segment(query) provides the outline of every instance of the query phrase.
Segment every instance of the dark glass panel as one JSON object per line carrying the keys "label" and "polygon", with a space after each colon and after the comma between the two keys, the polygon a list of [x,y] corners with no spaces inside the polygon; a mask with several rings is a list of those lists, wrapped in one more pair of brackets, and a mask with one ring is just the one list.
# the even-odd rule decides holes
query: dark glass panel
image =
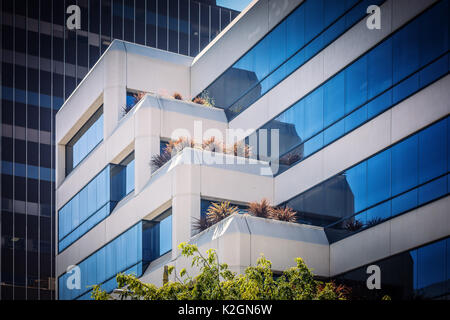
{"label": "dark glass panel", "polygon": [[112,6],[113,14],[113,38],[116,39],[123,39],[123,1],[121,0],[113,0],[113,8]]}
{"label": "dark glass panel", "polygon": [[157,20],[157,25],[158,29],[157,36],[157,46],[158,48],[163,50],[167,50],[167,29],[168,9],[167,0],[158,0],[158,5],[157,9],[158,13]]}
{"label": "dark glass panel", "polygon": [[196,56],[199,52],[199,31],[200,33],[199,24],[199,3],[193,1],[191,2],[190,3],[190,55],[192,56]]}
{"label": "dark glass panel", "polygon": [[419,134],[419,184],[437,177],[446,172],[447,166],[447,137],[447,121],[444,120],[426,129]]}
{"label": "dark glass panel", "polygon": [[112,16],[111,0],[101,0],[101,34],[107,37],[111,37],[111,14]]}
{"label": "dark glass panel", "polygon": [[135,11],[136,19],[134,20],[135,24],[135,41],[140,44],[145,45],[146,22],[145,19],[145,1],[139,0],[141,1],[135,1]]}
{"label": "dark glass panel", "polygon": [[147,33],[146,45],[152,47],[156,47],[156,21],[157,16],[156,9],[156,1],[158,0],[147,0],[147,19],[146,23]]}
{"label": "dark glass panel", "polygon": [[200,3],[200,51],[204,49],[209,42],[210,25],[210,21],[209,10],[210,6]]}
{"label": "dark glass panel", "polygon": [[169,39],[169,46],[168,50],[172,52],[178,53],[178,4],[178,0],[169,0],[168,4],[169,6]]}
{"label": "dark glass panel", "polygon": [[180,1],[179,4],[179,52],[180,54],[189,55],[189,2],[187,1]]}
{"label": "dark glass panel", "polygon": [[135,17],[134,0],[124,0],[124,40],[132,42],[136,41],[135,40],[134,34],[135,32],[134,27]]}

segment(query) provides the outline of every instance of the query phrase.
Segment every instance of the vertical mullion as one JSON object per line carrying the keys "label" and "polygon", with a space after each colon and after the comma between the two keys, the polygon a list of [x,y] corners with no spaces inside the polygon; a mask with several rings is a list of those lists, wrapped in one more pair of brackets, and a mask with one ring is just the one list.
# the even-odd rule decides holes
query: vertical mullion
{"label": "vertical mullion", "polygon": [[177,52],[179,55],[180,51],[180,0],[178,0],[177,3],[177,36]]}
{"label": "vertical mullion", "polygon": [[[2,33],[3,31],[2,24],[3,26],[3,14],[4,13],[0,12],[0,43],[3,43]],[[2,262],[2,244],[0,241],[0,283],[2,283],[2,274],[1,270]],[[2,239],[2,233],[1,229],[2,223],[2,218],[0,214],[0,239]],[[2,158],[2,143],[0,138],[0,158]],[[0,61],[4,62],[3,61],[3,50],[0,50]],[[2,90],[0,90],[0,100],[1,102],[3,97],[2,94]],[[0,0],[0,8],[3,8],[3,0]],[[3,63],[1,63],[0,66],[0,76],[2,73],[2,67]],[[1,285],[0,288],[0,301],[2,298],[2,294]],[[2,77],[0,77],[0,88],[2,88]],[[0,123],[2,123],[2,112],[0,112]],[[0,172],[2,172],[2,163],[0,160]],[[2,187],[0,182],[0,194],[2,194]]]}
{"label": "vertical mullion", "polygon": [[[14,203],[15,195],[15,136],[15,105],[16,101],[15,84],[15,66],[16,58],[14,54],[13,59],[13,81],[12,85],[13,93],[13,126],[12,134],[13,160],[12,177],[12,181],[13,195],[11,200],[12,204],[12,230],[13,238],[15,235],[15,201]],[[15,241],[12,244],[12,263],[13,267],[12,278],[12,298],[14,301],[15,293]],[[16,21],[15,12],[16,2],[14,2],[13,7],[13,51],[15,51],[15,35]]]}
{"label": "vertical mullion", "polygon": [[27,242],[28,234],[28,196],[27,192],[28,188],[28,143],[28,107],[27,109],[28,103],[28,45],[28,18],[29,14],[28,9],[28,2],[26,2],[25,15],[26,15],[25,20],[25,57],[25,94],[25,131],[25,187],[25,250],[25,300],[28,300],[28,240]]}
{"label": "vertical mullion", "polygon": [[170,51],[169,46],[169,38],[170,22],[169,15],[170,5],[169,0],[165,0],[166,2],[166,45],[167,51]]}

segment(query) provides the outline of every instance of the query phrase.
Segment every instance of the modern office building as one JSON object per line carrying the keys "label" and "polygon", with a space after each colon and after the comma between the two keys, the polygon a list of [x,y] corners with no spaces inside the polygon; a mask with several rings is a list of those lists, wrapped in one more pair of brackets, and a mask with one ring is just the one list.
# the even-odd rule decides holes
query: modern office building
{"label": "modern office building", "polygon": [[[0,299],[54,299],[55,259],[55,184],[54,115],[114,39],[120,39],[193,57],[237,16],[238,12],[219,6],[212,0],[30,0],[1,0],[1,156],[1,202]],[[66,13],[67,8],[74,4],[80,7],[81,23],[79,30],[69,30],[65,24],[70,15]]]}
{"label": "modern office building", "polygon": [[[58,299],[90,299],[90,285],[99,284],[110,292],[114,287],[117,272],[134,273],[144,281],[160,285],[166,264],[196,274],[180,255],[177,245],[185,241],[197,244],[201,250],[216,249],[221,262],[226,262],[233,271],[241,272],[263,253],[271,262],[275,273],[294,265],[294,257],[302,257],[318,277],[350,284],[359,298],[379,298],[386,293],[395,299],[431,298],[448,300],[450,289],[450,153],[449,0],[294,0],[288,1],[254,0],[228,27],[194,58],[115,40],[56,115],[56,204],[57,216],[56,271]],[[179,137],[191,137],[197,144],[213,136],[229,145],[238,139],[251,145],[250,159],[245,153],[224,153],[188,145],[158,168],[149,164],[163,153],[165,144]],[[297,223],[255,217],[245,213],[246,204],[267,198],[273,205],[290,207],[297,212]],[[235,214],[200,232],[193,227],[210,203],[228,201],[240,207],[240,214]],[[368,290],[366,268],[371,265],[380,266],[381,289]],[[126,103],[130,92],[146,92],[135,105]],[[212,106],[192,103],[190,97],[204,97]],[[379,29],[366,22],[381,18]],[[175,92],[188,99],[182,100],[171,97]],[[369,5],[377,5],[380,10],[368,10]]]}

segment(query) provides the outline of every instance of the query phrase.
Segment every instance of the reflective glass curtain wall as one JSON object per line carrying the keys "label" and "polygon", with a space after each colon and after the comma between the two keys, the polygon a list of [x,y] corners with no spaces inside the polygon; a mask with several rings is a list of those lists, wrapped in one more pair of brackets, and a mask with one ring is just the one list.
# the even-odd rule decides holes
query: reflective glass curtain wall
{"label": "reflective glass curtain wall", "polygon": [[261,129],[278,129],[280,133],[279,168],[278,175],[299,162],[383,112],[436,81],[449,73],[449,23],[448,18],[450,8],[448,0],[442,0],[379,44],[347,67],[264,125]]}
{"label": "reflective glass curtain wall", "polygon": [[425,299],[450,300],[450,238],[446,238],[390,257],[383,260],[371,263],[379,266],[383,273],[381,281],[381,290],[371,290],[367,289],[367,269],[368,265],[335,277],[334,280],[338,283],[346,284],[352,288],[352,298],[364,300],[376,300],[380,301],[384,295],[388,295],[394,300],[403,300],[414,299],[421,300]]}
{"label": "reflective glass curtain wall", "polygon": [[374,226],[386,220],[445,196],[449,194],[450,178],[450,121],[447,117],[373,156],[308,190],[288,201],[284,204],[292,208],[298,212],[300,222],[323,226],[330,242],[338,241],[355,233]]}
{"label": "reflective glass curtain wall", "polygon": [[[154,47],[164,46],[170,51],[187,55],[191,53],[190,42],[191,24],[202,25],[202,21],[191,21],[189,8],[194,1],[181,0],[0,0],[1,38],[2,47],[1,54],[1,193],[2,198],[1,227],[0,299],[54,299],[55,214],[54,199],[54,115],[105,50],[114,38],[125,40]],[[209,11],[220,12],[220,18],[214,15],[211,19],[211,28],[208,32],[210,40],[239,13],[212,5]],[[68,30],[66,26],[67,7],[71,5],[78,5],[81,10],[81,30]],[[202,47],[199,41],[197,46],[193,45],[192,52],[197,53]],[[207,1],[198,1],[203,7]],[[222,19],[219,23],[213,19]]]}
{"label": "reflective glass curtain wall", "polygon": [[102,289],[110,292],[117,287],[116,277],[117,273],[135,274],[138,278],[145,270],[150,262],[171,251],[172,247],[172,210],[168,209],[152,221],[143,220],[138,223],[95,252],[85,259],[77,264],[81,270],[81,285],[79,290],[68,290],[66,283],[70,273],[65,273],[59,277],[59,297],[63,300],[87,300],[91,299],[91,286],[95,284],[101,284]]}
{"label": "reflective glass curtain wall", "polygon": [[330,0],[306,0],[274,28],[262,39],[238,60],[233,66],[228,69],[202,92],[214,99],[216,106],[225,109],[229,121],[237,116],[272,88],[322,50],[329,44],[345,32],[366,15],[367,6],[375,4],[380,5],[384,0],[345,0],[340,1]]}

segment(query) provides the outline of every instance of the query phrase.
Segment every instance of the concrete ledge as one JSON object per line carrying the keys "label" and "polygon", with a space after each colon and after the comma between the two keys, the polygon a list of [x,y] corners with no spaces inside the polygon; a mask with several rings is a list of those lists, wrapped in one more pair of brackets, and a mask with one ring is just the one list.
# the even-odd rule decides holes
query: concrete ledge
{"label": "concrete ledge", "polygon": [[[329,248],[327,239],[323,228],[285,222],[237,214],[229,217],[191,238],[189,242],[198,246],[201,253],[205,254],[207,249],[215,249],[221,263],[227,263],[232,271],[240,273],[244,272],[247,266],[255,265],[258,258],[263,254],[271,261],[274,271],[282,271],[287,268],[295,266],[295,257],[301,257],[317,276],[329,277]],[[141,278],[144,282],[150,282],[161,286],[163,264],[156,263],[150,265]],[[185,267],[192,277],[197,270],[191,267],[188,260],[179,255],[170,260],[164,259],[164,264],[176,266],[178,271]]]}

